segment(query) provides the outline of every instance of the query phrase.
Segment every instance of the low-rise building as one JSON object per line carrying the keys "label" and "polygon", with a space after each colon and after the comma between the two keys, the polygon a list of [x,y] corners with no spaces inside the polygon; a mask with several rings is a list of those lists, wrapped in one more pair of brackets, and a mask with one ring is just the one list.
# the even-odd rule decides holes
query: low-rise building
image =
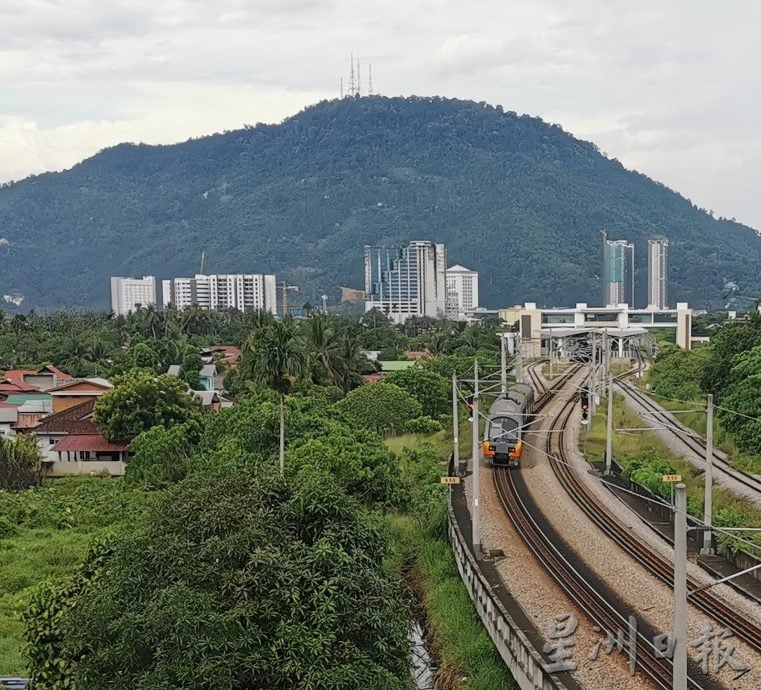
{"label": "low-rise building", "polygon": [[48,391],[52,399],[52,409],[53,413],[61,412],[69,408],[77,406],[84,402],[96,399],[112,388],[112,384],[105,379],[99,378],[86,378],[82,379],[73,379],[59,386]]}
{"label": "low-rise building", "polygon": [[129,449],[129,443],[112,443],[105,439],[93,421],[92,417],[97,398],[94,397],[86,401],[53,414],[41,420],[33,432],[42,456],[44,466],[49,476],[61,476],[108,473],[113,476],[120,476],[125,473]]}

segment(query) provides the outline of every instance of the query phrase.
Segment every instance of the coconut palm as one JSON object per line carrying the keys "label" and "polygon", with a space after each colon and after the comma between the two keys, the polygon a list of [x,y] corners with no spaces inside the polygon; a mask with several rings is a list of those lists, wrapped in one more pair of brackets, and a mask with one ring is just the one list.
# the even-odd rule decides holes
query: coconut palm
{"label": "coconut palm", "polygon": [[281,476],[284,472],[285,428],[284,413],[284,398],[291,388],[296,377],[302,374],[306,367],[306,358],[303,344],[293,324],[278,321],[256,332],[252,342],[241,364],[242,371],[257,383],[270,387],[278,393],[279,399],[280,428],[279,443],[279,462]]}

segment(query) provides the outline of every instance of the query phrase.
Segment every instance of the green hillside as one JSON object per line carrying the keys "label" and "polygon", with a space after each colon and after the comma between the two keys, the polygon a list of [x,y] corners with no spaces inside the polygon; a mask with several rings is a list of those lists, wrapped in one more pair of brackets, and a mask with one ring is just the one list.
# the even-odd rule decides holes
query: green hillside
{"label": "green hillside", "polygon": [[191,275],[197,271],[202,249],[206,251],[206,272],[273,272],[303,287],[305,301],[327,291],[333,302],[339,285],[363,286],[363,244],[429,239],[447,243],[450,260],[481,272],[482,303],[493,307],[530,299],[542,304],[568,305],[578,301],[599,302],[600,230],[607,227],[611,238],[627,238],[636,244],[638,302],[645,301],[646,239],[663,234],[671,239],[670,301],[687,300],[695,306],[721,306],[730,298],[750,300],[761,294],[761,241],[753,230],[730,221],[714,219],[671,190],[602,156],[593,144],[577,140],[558,127],[481,103],[435,98],[364,98],[322,102],[277,125],[259,125],[170,146],[122,145],[103,151],[66,172],[41,175],[0,188],[0,271],[0,294],[23,294],[23,309],[71,306],[108,307],[108,275]]}

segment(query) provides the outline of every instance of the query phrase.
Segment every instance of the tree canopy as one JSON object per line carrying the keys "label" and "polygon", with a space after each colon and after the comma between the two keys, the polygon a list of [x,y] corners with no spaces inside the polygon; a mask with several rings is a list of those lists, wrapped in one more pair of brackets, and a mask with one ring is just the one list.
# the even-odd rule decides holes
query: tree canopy
{"label": "tree canopy", "polygon": [[113,388],[100,397],[96,403],[93,418],[108,440],[113,441],[129,439],[153,427],[161,425],[169,427],[200,420],[200,401],[188,395],[186,382],[167,375],[156,375],[149,371],[141,369],[136,369],[124,374],[113,378]]}

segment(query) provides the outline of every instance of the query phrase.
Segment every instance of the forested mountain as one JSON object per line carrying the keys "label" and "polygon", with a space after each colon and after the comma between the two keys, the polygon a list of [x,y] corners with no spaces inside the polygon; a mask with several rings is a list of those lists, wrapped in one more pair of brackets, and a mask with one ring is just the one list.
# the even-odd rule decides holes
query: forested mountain
{"label": "forested mountain", "polygon": [[670,301],[687,300],[695,306],[720,306],[733,296],[755,297],[761,293],[761,241],[752,229],[708,215],[671,190],[601,155],[593,144],[577,140],[556,126],[481,103],[435,98],[388,98],[375,96],[322,102],[277,125],[259,125],[170,146],[120,145],[103,151],[66,172],[40,175],[0,188],[0,295],[24,295],[23,309],[69,306],[108,307],[108,275],[193,275],[205,250],[207,272],[273,272],[302,287],[304,301],[327,291],[333,302],[339,285],[363,286],[363,244],[425,239],[447,243],[450,261],[480,271],[482,304],[498,307],[529,299],[545,305],[567,305],[579,301],[600,303],[601,228],[636,244],[638,302],[645,302],[647,238],[664,235],[670,239]]}

